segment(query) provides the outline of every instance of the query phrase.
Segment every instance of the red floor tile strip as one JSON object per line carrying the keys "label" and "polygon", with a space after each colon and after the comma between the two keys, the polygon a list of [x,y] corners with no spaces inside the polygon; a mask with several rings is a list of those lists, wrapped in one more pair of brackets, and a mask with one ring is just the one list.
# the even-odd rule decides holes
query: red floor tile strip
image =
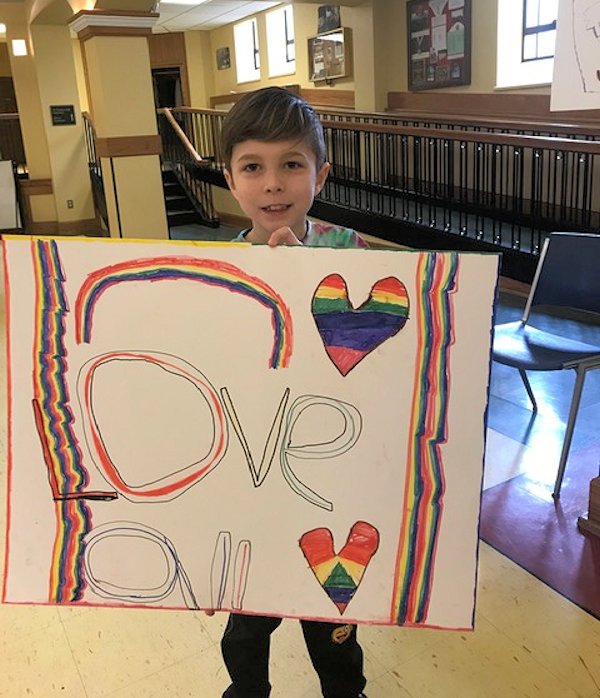
{"label": "red floor tile strip", "polygon": [[589,500],[589,481],[599,475],[600,445],[594,445],[572,455],[567,464],[566,475],[559,502],[554,501],[546,484],[542,485],[524,474],[486,490],[483,494],[480,529],[480,538],[549,586],[600,620],[600,538],[582,534],[576,526],[579,515],[587,515]]}

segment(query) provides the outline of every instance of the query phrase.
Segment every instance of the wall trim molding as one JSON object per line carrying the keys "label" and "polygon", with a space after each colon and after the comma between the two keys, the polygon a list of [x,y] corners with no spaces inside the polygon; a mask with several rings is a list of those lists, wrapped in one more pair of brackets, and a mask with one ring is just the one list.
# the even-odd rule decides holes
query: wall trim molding
{"label": "wall trim molding", "polygon": [[51,236],[72,236],[107,237],[96,219],[80,219],[82,220],[64,221],[49,221],[29,222],[24,227],[25,233],[30,235]]}
{"label": "wall trim molding", "polygon": [[47,195],[53,195],[53,184],[52,179],[25,179],[19,180],[20,188],[26,196]]}
{"label": "wall trim molding", "polygon": [[140,156],[145,155],[162,155],[162,143],[159,135],[146,135],[140,136],[102,137],[97,137],[95,146],[97,156],[102,158]]}
{"label": "wall trim molding", "polygon": [[82,10],[74,15],[68,25],[72,33],[76,35],[82,42],[97,36],[149,36],[152,29],[159,17],[158,13],[149,12],[121,11],[112,10],[108,11]]}

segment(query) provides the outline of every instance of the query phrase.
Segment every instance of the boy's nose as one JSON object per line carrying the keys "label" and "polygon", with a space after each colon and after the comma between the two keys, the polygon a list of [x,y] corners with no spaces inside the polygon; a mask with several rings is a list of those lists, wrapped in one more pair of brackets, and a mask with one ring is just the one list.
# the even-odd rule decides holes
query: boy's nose
{"label": "boy's nose", "polygon": [[283,182],[281,176],[276,172],[268,172],[265,179],[265,189],[268,191],[281,191],[283,188]]}

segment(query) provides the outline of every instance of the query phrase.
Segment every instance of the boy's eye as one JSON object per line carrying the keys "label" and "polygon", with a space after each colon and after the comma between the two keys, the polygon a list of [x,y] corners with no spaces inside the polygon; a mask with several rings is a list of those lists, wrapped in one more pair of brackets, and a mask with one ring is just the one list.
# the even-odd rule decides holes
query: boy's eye
{"label": "boy's eye", "polygon": [[302,168],[303,164],[299,161],[288,161],[286,164],[286,168],[291,169],[295,169]]}
{"label": "boy's eye", "polygon": [[245,172],[254,172],[258,170],[260,166],[256,163],[248,163],[243,166],[242,171]]}

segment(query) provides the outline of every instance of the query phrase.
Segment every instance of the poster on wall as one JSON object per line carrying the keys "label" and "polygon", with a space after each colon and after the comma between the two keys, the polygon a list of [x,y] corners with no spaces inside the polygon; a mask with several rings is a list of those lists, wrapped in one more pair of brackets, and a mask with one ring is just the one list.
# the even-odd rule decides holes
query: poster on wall
{"label": "poster on wall", "polygon": [[560,0],[558,11],[556,43],[553,78],[551,92],[551,111],[593,109],[600,109],[600,2],[596,0]]}
{"label": "poster on wall", "polygon": [[471,79],[471,0],[408,0],[407,5],[408,87],[414,91],[469,84]]}
{"label": "poster on wall", "polygon": [[231,244],[14,237],[3,239],[8,317],[9,435],[7,555],[2,597],[5,603],[21,603],[220,610],[352,622],[471,629],[474,615],[479,516],[492,319],[499,256],[473,253],[279,248]]}

